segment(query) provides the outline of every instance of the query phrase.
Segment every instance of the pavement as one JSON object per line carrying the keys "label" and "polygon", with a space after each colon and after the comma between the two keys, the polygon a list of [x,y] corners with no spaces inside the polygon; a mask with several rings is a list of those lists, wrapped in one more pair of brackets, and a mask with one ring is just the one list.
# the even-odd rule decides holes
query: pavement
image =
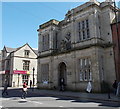
{"label": "pavement", "polygon": [[85,99],[92,100],[96,100],[99,101],[97,100],[104,101],[116,102],[120,103],[120,97],[117,97],[115,94],[111,93],[110,94],[110,98],[109,95],[106,93],[94,93],[80,92],[66,91],[51,90],[46,90],[34,88],[34,90],[30,89],[27,90],[30,91],[34,93],[42,94],[52,96],[58,96],[65,97],[69,97],[77,99]]}

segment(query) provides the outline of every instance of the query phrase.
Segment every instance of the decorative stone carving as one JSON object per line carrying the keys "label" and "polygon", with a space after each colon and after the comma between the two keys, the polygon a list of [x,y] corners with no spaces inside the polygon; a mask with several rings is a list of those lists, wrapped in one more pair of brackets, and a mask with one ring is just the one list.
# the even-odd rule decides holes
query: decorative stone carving
{"label": "decorative stone carving", "polygon": [[67,41],[66,43],[66,47],[67,51],[69,49],[71,49],[71,33],[69,31],[66,35],[66,37],[65,37]]}
{"label": "decorative stone carving", "polygon": [[67,40],[68,42],[71,38],[71,34],[72,33],[68,32],[65,37]]}
{"label": "decorative stone carving", "polygon": [[66,48],[66,42],[67,41],[63,40],[61,42],[61,50],[65,50]]}

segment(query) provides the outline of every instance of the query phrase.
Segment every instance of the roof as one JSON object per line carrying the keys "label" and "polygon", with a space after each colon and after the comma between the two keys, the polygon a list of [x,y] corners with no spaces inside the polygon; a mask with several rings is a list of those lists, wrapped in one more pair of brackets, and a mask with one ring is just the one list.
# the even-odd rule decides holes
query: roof
{"label": "roof", "polygon": [[38,49],[33,50],[33,47],[32,49],[28,43],[27,43],[22,46],[16,49],[14,52],[18,51],[20,49],[26,45],[29,46],[30,49],[37,55],[38,54],[37,51],[34,51]]}
{"label": "roof", "polygon": [[59,21],[54,19],[53,19],[49,20],[49,21],[45,23],[40,25],[39,28],[42,29],[43,29],[51,25],[58,25],[59,23]]}
{"label": "roof", "polygon": [[38,55],[38,50],[36,49],[31,48],[28,43],[24,44],[23,46],[16,48],[12,48],[4,46],[5,49],[7,53],[10,53],[18,51],[20,49],[26,45],[28,45],[35,54]]}
{"label": "roof", "polygon": [[17,50],[19,48],[15,48],[5,47],[6,51],[9,53]]}
{"label": "roof", "polygon": [[33,49],[36,54],[38,55],[38,50]]}

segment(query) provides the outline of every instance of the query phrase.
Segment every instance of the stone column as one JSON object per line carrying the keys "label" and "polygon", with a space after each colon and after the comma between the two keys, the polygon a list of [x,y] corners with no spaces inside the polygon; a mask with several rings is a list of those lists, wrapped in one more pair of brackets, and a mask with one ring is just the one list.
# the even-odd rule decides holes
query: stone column
{"label": "stone column", "polygon": [[54,63],[54,59],[51,55],[49,65],[49,84],[48,82],[49,86],[49,89],[53,88],[53,78],[54,74],[53,76],[54,71],[53,67]]}
{"label": "stone column", "polygon": [[91,62],[92,60],[92,67],[91,65],[92,69],[92,85],[93,89],[92,87],[94,93],[95,92],[100,92],[101,90],[100,76],[99,64],[98,53],[98,49],[99,48],[95,47],[93,49],[91,60],[92,58]]}

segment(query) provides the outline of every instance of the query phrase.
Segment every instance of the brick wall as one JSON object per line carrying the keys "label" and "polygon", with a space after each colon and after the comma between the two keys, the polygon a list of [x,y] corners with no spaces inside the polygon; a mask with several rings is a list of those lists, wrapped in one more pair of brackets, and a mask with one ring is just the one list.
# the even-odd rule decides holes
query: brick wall
{"label": "brick wall", "polygon": [[114,47],[114,56],[115,62],[116,74],[117,80],[120,81],[120,22],[118,22],[118,34],[117,32],[116,23],[115,23],[111,25],[112,29],[112,35]]}

